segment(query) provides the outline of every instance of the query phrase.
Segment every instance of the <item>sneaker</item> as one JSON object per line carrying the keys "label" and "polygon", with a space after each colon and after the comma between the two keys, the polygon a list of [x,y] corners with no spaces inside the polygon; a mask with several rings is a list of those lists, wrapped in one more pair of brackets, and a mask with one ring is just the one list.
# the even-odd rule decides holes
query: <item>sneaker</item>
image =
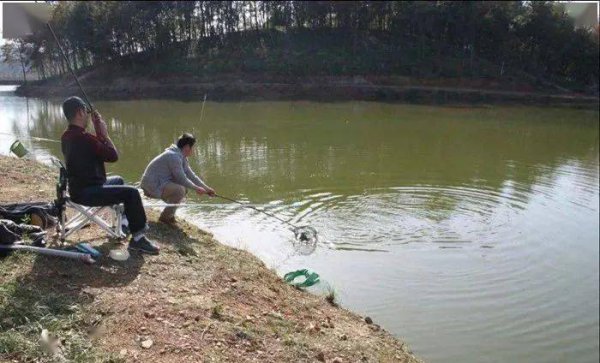
{"label": "sneaker", "polygon": [[129,243],[128,249],[134,251],[138,251],[144,253],[155,255],[159,254],[160,248],[156,243],[148,239],[145,236],[136,241],[132,237]]}

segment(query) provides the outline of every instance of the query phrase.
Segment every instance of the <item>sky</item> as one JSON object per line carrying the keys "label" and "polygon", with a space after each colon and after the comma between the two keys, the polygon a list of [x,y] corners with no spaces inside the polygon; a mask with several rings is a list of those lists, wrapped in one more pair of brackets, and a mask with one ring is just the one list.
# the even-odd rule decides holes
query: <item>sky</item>
{"label": "sky", "polygon": [[[13,3],[26,2],[30,2],[28,1],[0,1],[0,48],[6,41],[3,37],[3,7],[4,3]],[[2,54],[0,49],[0,56]]]}
{"label": "sky", "polygon": [[35,2],[41,2],[43,3],[45,1],[0,1],[0,46],[2,46],[6,41],[3,37],[3,8],[5,3],[16,3]]}

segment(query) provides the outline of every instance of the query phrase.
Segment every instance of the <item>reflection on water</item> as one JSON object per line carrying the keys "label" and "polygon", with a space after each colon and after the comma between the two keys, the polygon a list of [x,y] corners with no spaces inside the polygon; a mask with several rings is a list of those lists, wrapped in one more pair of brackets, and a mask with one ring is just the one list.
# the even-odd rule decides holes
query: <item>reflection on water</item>
{"label": "reflection on water", "polygon": [[[206,103],[204,118],[200,121],[201,102],[132,101],[96,103],[108,122],[112,137],[121,152],[121,160],[109,170],[137,182],[148,161],[161,151],[182,131],[191,131],[200,138],[192,164],[220,194],[250,202],[294,224],[314,226],[319,232],[320,245],[310,257],[295,254],[292,246],[293,234],[281,223],[255,211],[217,200],[193,199],[201,204],[181,211],[184,215],[229,244],[250,250],[282,273],[298,268],[312,268],[338,290],[343,305],[371,317],[407,341],[417,354],[429,361],[598,361],[598,204],[599,198],[598,111],[515,107],[471,108],[432,107],[362,103],[319,104],[302,102],[254,103]],[[5,153],[16,134],[42,160],[51,154],[60,155],[60,145],[43,139],[57,139],[65,126],[58,104],[0,94],[0,150]]]}

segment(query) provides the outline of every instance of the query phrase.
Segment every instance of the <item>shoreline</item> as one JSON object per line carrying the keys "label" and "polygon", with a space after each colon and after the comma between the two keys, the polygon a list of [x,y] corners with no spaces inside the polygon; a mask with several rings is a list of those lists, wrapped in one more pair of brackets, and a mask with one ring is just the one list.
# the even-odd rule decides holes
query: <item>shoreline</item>
{"label": "shoreline", "polygon": [[[162,250],[159,256],[133,255],[125,262],[115,262],[104,256],[93,265],[29,254],[12,254],[0,262],[0,360],[36,360],[48,358],[84,361],[141,361],[164,362],[210,359],[220,361],[259,361],[270,362],[293,361],[350,362],[358,360],[373,362],[420,362],[405,344],[374,323],[337,305],[334,298],[329,300],[289,286],[260,260],[248,252],[221,244],[210,234],[186,222],[180,222],[177,228],[156,223],[158,212],[147,209],[150,227],[149,237],[160,242]],[[0,156],[0,203],[53,200],[56,171],[32,161]],[[89,242],[106,256],[110,249],[126,247],[121,242],[109,240],[96,226],[78,232],[68,242]],[[45,330],[58,346],[50,349],[39,344],[40,334]]]}
{"label": "shoreline", "polygon": [[[145,78],[124,77],[112,80],[105,84],[93,79],[87,82],[84,74],[82,85],[90,97],[97,100],[123,100],[160,99],[190,101],[202,101],[207,94],[210,101],[224,102],[233,101],[314,101],[327,102],[350,101],[370,101],[394,103],[450,105],[455,104],[466,105],[470,104],[479,105],[483,104],[557,106],[592,108],[598,108],[599,98],[572,93],[556,93],[513,89],[485,88],[485,83],[475,82],[460,84],[445,84],[441,80],[439,85],[421,84],[410,84],[409,80],[400,84],[385,84],[382,77],[375,82],[359,77],[352,78],[346,77],[320,80],[316,79],[300,82],[280,82],[275,79],[270,82],[257,82],[253,80],[228,79],[203,81],[199,80],[166,79],[162,82]],[[74,81],[68,79],[32,82],[18,87],[15,94],[27,97],[52,98],[64,98],[80,92]]]}

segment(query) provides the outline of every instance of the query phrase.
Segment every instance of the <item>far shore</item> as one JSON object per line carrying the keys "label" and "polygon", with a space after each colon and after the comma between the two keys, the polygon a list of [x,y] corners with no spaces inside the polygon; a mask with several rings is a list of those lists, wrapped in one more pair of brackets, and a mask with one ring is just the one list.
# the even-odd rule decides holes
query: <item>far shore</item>
{"label": "far shore", "polygon": [[[98,75],[83,75],[81,82],[87,94],[93,99],[100,100],[169,99],[187,101],[202,101],[206,95],[209,101],[283,101],[300,100],[325,102],[348,101],[370,101],[417,104],[471,104],[476,105],[491,104],[533,105],[598,108],[599,97],[548,89],[542,90],[520,85],[498,85],[492,81],[480,80],[460,80],[418,81],[404,78],[397,82],[398,77],[378,77],[374,80],[367,77],[331,77],[315,78],[302,81],[294,80],[267,79],[263,82],[259,77],[240,79],[233,77],[205,80],[177,77],[169,77],[162,79],[127,77],[98,79]],[[72,78],[66,77],[60,80],[35,81],[20,85],[16,91],[18,95],[29,97],[48,98],[63,98],[73,94],[78,94],[79,90]]]}

